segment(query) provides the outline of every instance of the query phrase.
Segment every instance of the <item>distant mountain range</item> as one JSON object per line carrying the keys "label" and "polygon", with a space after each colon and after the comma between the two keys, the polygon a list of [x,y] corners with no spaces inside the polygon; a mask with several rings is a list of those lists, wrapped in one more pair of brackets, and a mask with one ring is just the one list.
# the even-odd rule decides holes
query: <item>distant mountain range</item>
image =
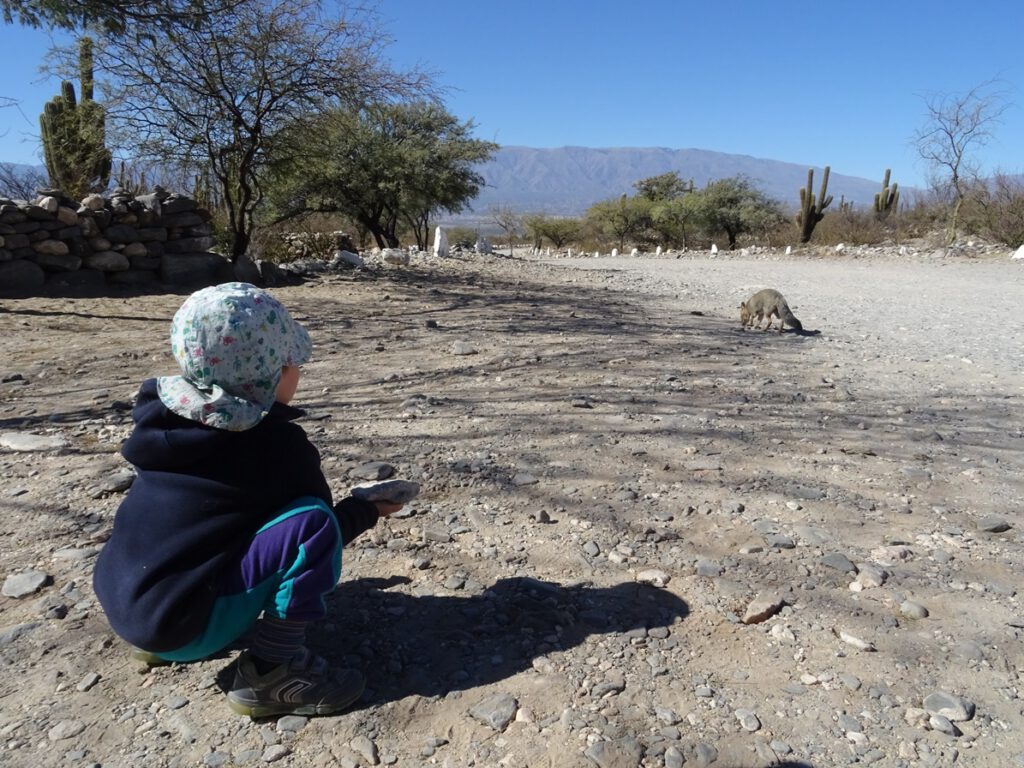
{"label": "distant mountain range", "polygon": [[[509,207],[519,213],[546,213],[552,215],[579,216],[596,202],[635,193],[634,183],[643,179],[676,170],[684,180],[692,179],[698,188],[714,180],[741,175],[747,177],[770,197],[793,209],[799,202],[799,190],[806,184],[808,165],[695,149],[641,148],[590,148],[580,147],[538,148],[506,146],[500,148],[491,160],[477,167],[486,182],[468,212],[450,220],[455,222],[485,217],[495,208]],[[872,205],[885,169],[881,167],[876,180],[843,175],[833,168],[830,174],[828,193],[833,195],[835,208],[842,197],[860,207]],[[815,166],[814,193],[819,191],[823,169]],[[43,166],[15,166],[20,169],[34,168],[46,173]]]}
{"label": "distant mountain range", "polygon": [[[684,180],[692,179],[698,188],[714,180],[742,175],[747,177],[770,197],[789,207],[797,207],[800,188],[806,186],[808,165],[696,149],[563,147],[551,149],[507,146],[499,149],[492,159],[478,168],[487,183],[471,206],[476,215],[485,214],[493,208],[509,207],[520,213],[542,212],[554,215],[579,215],[595,202],[635,193],[634,182],[676,170]],[[832,168],[827,192],[834,196],[834,206],[843,198],[860,206],[873,204],[874,196],[880,189],[885,168],[879,168],[878,179],[873,180],[843,175]],[[815,166],[814,193],[818,194],[823,170]]]}

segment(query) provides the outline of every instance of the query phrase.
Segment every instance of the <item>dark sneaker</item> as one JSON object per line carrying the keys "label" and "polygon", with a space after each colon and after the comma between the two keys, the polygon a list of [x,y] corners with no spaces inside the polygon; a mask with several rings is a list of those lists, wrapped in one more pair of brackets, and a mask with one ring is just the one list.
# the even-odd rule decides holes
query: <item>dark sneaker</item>
{"label": "dark sneaker", "polygon": [[337,713],[347,708],[359,699],[364,689],[365,681],[361,673],[351,669],[331,670],[324,659],[304,649],[289,662],[281,664],[262,675],[259,674],[248,652],[243,652],[238,659],[234,683],[227,696],[231,708],[237,713],[255,718],[292,714],[301,715],[327,715]]}
{"label": "dark sneaker", "polygon": [[146,651],[136,647],[132,646],[129,656],[133,660],[141,662],[150,667],[169,666],[172,662],[162,658],[154,653]]}

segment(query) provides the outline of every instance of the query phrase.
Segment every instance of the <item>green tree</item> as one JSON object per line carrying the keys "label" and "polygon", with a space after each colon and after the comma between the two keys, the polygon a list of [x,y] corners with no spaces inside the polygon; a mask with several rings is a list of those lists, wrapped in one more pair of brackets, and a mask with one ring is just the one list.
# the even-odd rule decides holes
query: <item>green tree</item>
{"label": "green tree", "polygon": [[577,219],[554,217],[549,217],[541,214],[524,217],[523,223],[536,246],[539,247],[544,239],[549,240],[554,248],[559,249],[579,239],[582,228],[581,222]]}
{"label": "green tree", "polygon": [[384,40],[373,17],[337,8],[337,15],[327,15],[316,0],[292,0],[288,3],[240,2],[221,13],[208,15],[192,26],[182,25],[158,34],[107,37],[96,45],[97,70],[109,75],[108,117],[144,159],[178,169],[209,169],[225,208],[233,261],[247,252],[252,235],[254,213],[264,197],[263,177],[274,136],[298,118],[348,103],[360,103],[423,89],[426,80],[416,73],[398,74],[381,65]]}
{"label": "green tree", "polygon": [[586,213],[586,218],[602,233],[617,238],[619,250],[624,249],[626,240],[641,237],[650,219],[651,201],[643,197],[630,197],[624,194],[619,199],[599,202],[591,206]]}
{"label": "green tree", "polygon": [[345,214],[367,229],[381,248],[399,246],[398,228],[404,223],[413,229],[419,248],[427,248],[430,219],[441,212],[458,213],[475,197],[483,180],[474,167],[489,158],[497,148],[496,144],[471,138],[473,123],[460,121],[435,102],[424,101],[370,104],[359,110],[332,110],[293,123],[277,137],[277,158],[272,164],[270,199],[275,219],[281,220],[311,212],[335,212]]}
{"label": "green tree", "polygon": [[926,124],[914,134],[913,140],[919,154],[930,166],[936,177],[936,185],[944,184],[952,191],[953,206],[948,225],[947,242],[952,243],[956,238],[960,215],[965,201],[978,175],[979,165],[972,152],[988,144],[993,137],[993,129],[1009,106],[1006,95],[995,88],[994,80],[976,86],[963,94],[938,94],[925,97]]}
{"label": "green tree", "polygon": [[681,198],[685,193],[693,191],[693,180],[687,182],[682,179],[677,171],[672,171],[635,182],[634,187],[637,191],[637,196],[653,201],[666,201]]}
{"label": "green tree", "polygon": [[660,244],[670,247],[680,245],[685,248],[689,246],[689,235],[699,226],[701,212],[699,195],[694,193],[679,197],[665,199],[652,203],[650,210],[650,227],[653,238]]}
{"label": "green tree", "polygon": [[725,233],[730,249],[735,249],[738,237],[742,234],[762,230],[770,220],[781,221],[783,217],[778,203],[768,198],[745,177],[739,176],[719,180],[711,183],[699,193],[699,214],[703,224],[710,235]]}

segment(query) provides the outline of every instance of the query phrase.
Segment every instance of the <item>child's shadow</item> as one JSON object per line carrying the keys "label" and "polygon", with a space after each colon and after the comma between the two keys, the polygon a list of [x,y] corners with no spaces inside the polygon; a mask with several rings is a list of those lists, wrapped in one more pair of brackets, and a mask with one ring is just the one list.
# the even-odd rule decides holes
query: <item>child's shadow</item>
{"label": "child's shadow", "polygon": [[[566,586],[525,577],[503,579],[471,595],[415,595],[388,589],[411,580],[397,576],[390,580],[367,578],[343,583],[329,600],[326,620],[310,626],[308,637],[310,647],[334,665],[360,669],[367,677],[367,689],[356,708],[377,705],[416,694],[425,697],[441,696],[503,680],[531,667],[536,658],[575,647],[591,634],[629,633],[639,639],[655,628],[655,635],[671,638],[671,632],[658,631],[689,615],[687,604],[671,592],[631,581],[604,588],[582,585]],[[233,664],[220,675],[226,680],[233,675]]]}

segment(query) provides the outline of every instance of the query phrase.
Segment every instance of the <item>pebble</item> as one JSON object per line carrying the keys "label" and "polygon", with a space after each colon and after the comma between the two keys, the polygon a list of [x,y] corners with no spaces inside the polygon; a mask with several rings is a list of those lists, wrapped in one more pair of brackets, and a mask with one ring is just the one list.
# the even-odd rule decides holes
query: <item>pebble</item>
{"label": "pebble", "polygon": [[671,579],[670,575],[665,571],[658,569],[646,569],[637,573],[635,578],[637,582],[650,585],[661,588],[665,587],[670,583]]}
{"label": "pebble", "polygon": [[849,573],[857,573],[857,567],[847,556],[841,553],[831,553],[821,558],[822,564],[830,568]]}
{"label": "pebble", "polygon": [[916,602],[909,600],[903,600],[900,605],[900,613],[904,616],[908,618],[917,620],[926,618],[930,615],[926,607]]}
{"label": "pebble", "polygon": [[742,728],[749,732],[757,732],[761,727],[761,722],[754,712],[748,709],[737,709],[734,713]]}
{"label": "pebble", "polygon": [[86,727],[82,721],[74,720],[64,720],[51,727],[47,733],[48,737],[51,741],[61,741],[77,737],[85,731]]}
{"label": "pebble", "polygon": [[0,434],[0,446],[14,451],[25,452],[60,450],[67,446],[67,441],[59,436],[43,436],[26,433],[6,432]]}
{"label": "pebble", "polygon": [[505,693],[499,693],[484,699],[472,707],[468,712],[472,717],[499,732],[503,731],[513,719],[518,708],[518,702],[512,695]]}
{"label": "pebble", "polygon": [[784,534],[773,533],[765,536],[765,541],[768,546],[775,549],[794,549],[796,546],[795,542],[792,537]]}
{"label": "pebble", "polygon": [[857,563],[856,568],[857,575],[856,580],[863,588],[873,588],[882,586],[888,577],[888,573],[884,569],[872,564],[864,563]]}
{"label": "pebble", "polygon": [[375,742],[365,735],[358,735],[349,742],[350,748],[359,755],[363,757],[370,765],[378,765],[380,761],[378,748]]}
{"label": "pebble", "polygon": [[760,592],[747,607],[741,622],[745,624],[752,624],[761,623],[777,613],[786,605],[786,600],[777,592]]}
{"label": "pebble", "polygon": [[365,463],[354,468],[349,473],[350,477],[357,480],[374,481],[384,480],[395,474],[395,467],[388,463],[383,461],[373,461]]}
{"label": "pebble", "polygon": [[584,753],[586,757],[592,761],[600,768],[638,768],[644,755],[644,748],[635,737],[629,736],[620,739],[604,741],[599,741],[587,748]]}
{"label": "pebble", "polygon": [[995,515],[988,515],[978,520],[976,525],[978,530],[983,532],[1000,533],[1007,531],[1011,528],[1010,524],[1005,518]]}
{"label": "pebble", "polygon": [[86,692],[92,688],[101,680],[101,676],[96,673],[89,673],[80,681],[75,689],[81,692]]}
{"label": "pebble", "polygon": [[273,763],[286,757],[291,754],[291,750],[288,746],[277,744],[265,748],[261,756],[261,761],[268,763]]}
{"label": "pebble", "polygon": [[8,575],[0,591],[4,596],[14,598],[22,598],[35,593],[52,582],[52,576],[34,569],[23,573]]}
{"label": "pebble", "polygon": [[120,493],[128,490],[133,483],[136,477],[136,473],[130,469],[120,469],[103,478],[99,484],[99,489],[107,493]]}
{"label": "pebble", "polygon": [[943,716],[954,722],[962,722],[971,720],[975,713],[975,705],[971,700],[943,691],[936,691],[924,698],[923,707],[929,714]]}

